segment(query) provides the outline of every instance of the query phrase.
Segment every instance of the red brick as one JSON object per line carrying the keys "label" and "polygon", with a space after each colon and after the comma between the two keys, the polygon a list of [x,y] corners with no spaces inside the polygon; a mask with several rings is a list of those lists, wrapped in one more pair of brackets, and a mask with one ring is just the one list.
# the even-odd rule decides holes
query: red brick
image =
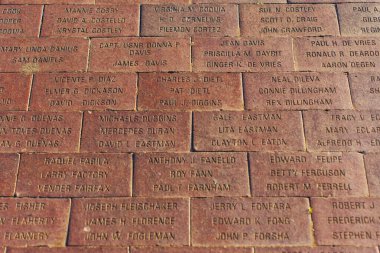
{"label": "red brick", "polygon": [[380,212],[380,198],[330,198],[326,199],[320,198],[312,198],[311,201],[313,213],[312,215],[315,233],[315,237],[317,245],[343,245],[364,246],[366,247],[379,245],[380,241],[380,228],[379,224],[380,220],[378,216]]}
{"label": "red brick", "polygon": [[246,153],[152,153],[138,154],[135,156],[134,179],[134,195],[139,196],[158,196],[167,197],[172,196],[195,197],[220,196],[249,196],[250,194],[248,175],[248,166]]}
{"label": "red brick", "polygon": [[294,5],[272,4],[270,5],[242,5],[240,8],[241,30],[243,36],[260,36],[264,35],[275,36],[311,36],[334,35],[339,35],[339,29],[335,6],[333,5]]}
{"label": "red brick", "polygon": [[[168,246],[173,245],[188,245],[189,241],[189,199],[167,198],[168,199],[159,198],[100,198],[98,199],[74,199],[73,201],[69,232],[69,245],[110,245],[114,246],[129,245],[164,245]],[[104,219],[109,225],[105,226],[98,223]]]}
{"label": "red brick", "polygon": [[375,247],[369,248],[371,247],[362,247],[342,246],[318,246],[314,247],[294,247],[272,248],[257,248],[255,249],[255,253],[331,253],[335,252],[344,253],[378,253],[377,249]]}
{"label": "red brick", "polygon": [[272,246],[270,247],[287,245],[291,246],[304,245],[311,245],[312,241],[312,231],[308,200],[304,198],[221,198],[191,199],[191,214],[192,242],[194,246]]}
{"label": "red brick", "polygon": [[0,4],[91,4],[95,3],[95,0],[0,0]]}
{"label": "red brick", "polygon": [[[304,145],[302,122],[300,112],[260,112],[262,111],[248,112],[226,111],[224,112],[194,112],[194,148],[198,151],[251,151],[274,150],[304,150]],[[292,121],[292,124],[287,123]]]}
{"label": "red brick", "polygon": [[70,199],[51,199],[7,198],[0,198],[0,213],[1,217],[0,232],[0,243],[5,246],[21,247],[30,246],[40,246],[61,247],[65,245],[66,239],[66,232],[69,221],[70,203]]}
{"label": "red brick", "polygon": [[219,109],[228,110],[243,110],[242,86],[240,74],[234,73],[197,73],[184,72],[180,73],[143,73],[139,75],[139,100],[138,108],[144,110],[215,110]]}
{"label": "red brick", "polygon": [[84,125],[81,150],[91,152],[130,152],[149,152],[147,151],[158,152],[162,151],[169,152],[174,152],[189,151],[190,147],[191,117],[190,113],[184,112],[137,112],[115,111],[113,112],[86,112],[84,116]]}
{"label": "red brick", "polygon": [[288,73],[254,73],[244,74],[244,87],[245,105],[247,109],[282,110],[298,110],[321,109],[352,109],[351,95],[347,77],[342,73],[338,73],[298,72],[290,72]]}
{"label": "red brick", "polygon": [[285,3],[288,1],[286,0],[193,0],[193,3],[237,3],[235,4],[248,3],[258,4],[269,3]]}
{"label": "red brick", "polygon": [[[137,3],[146,4],[158,4],[163,3],[161,4],[168,3],[173,3],[173,1],[171,0],[94,0],[97,2],[95,3],[108,4],[139,4]],[[190,0],[176,0],[175,3],[178,4],[182,4],[180,3],[187,4],[188,4],[192,1]]]}
{"label": "red brick", "polygon": [[304,120],[306,140],[308,145],[308,150],[317,151],[364,151],[373,152],[380,151],[380,140],[379,136],[380,130],[380,112],[376,111],[365,111],[343,110],[334,110],[330,111],[308,111],[304,112]]}
{"label": "red brick", "polygon": [[73,247],[57,248],[39,247],[36,247],[32,248],[9,248],[6,253],[129,253],[128,248],[114,247],[87,247],[89,248],[83,247]]}
{"label": "red brick", "polygon": [[258,72],[281,71],[288,71],[293,70],[292,47],[291,38],[194,38],[193,47],[192,46],[194,71],[229,72]]}
{"label": "red brick", "polygon": [[0,152],[6,153],[17,152],[76,152],[79,147],[79,142],[81,123],[81,113],[77,112],[73,113],[62,113],[48,112],[44,113],[40,112],[0,112],[0,133],[3,137],[0,141]]}
{"label": "red brick", "polygon": [[28,75],[16,74],[9,73],[5,74],[0,74],[0,111],[15,110],[27,110],[28,104],[29,95],[32,82],[32,76]]}
{"label": "red brick", "polygon": [[326,197],[333,196],[368,196],[368,190],[366,174],[362,155],[357,153],[317,153],[295,152],[287,152],[265,153],[250,153],[250,166],[251,186],[253,190],[252,196],[303,196],[307,197],[314,196]]}
{"label": "red brick", "polygon": [[352,98],[354,105],[356,109],[363,110],[380,109],[380,96],[379,98],[380,90],[380,73],[376,72],[370,73],[351,73],[349,76]]}
{"label": "red brick", "polygon": [[132,180],[132,158],[130,154],[107,154],[85,153],[83,154],[23,154],[21,160],[18,176],[17,191],[16,189],[17,196],[44,197],[88,197],[123,196],[131,196]]}
{"label": "red brick", "polygon": [[380,169],[379,171],[380,163],[380,159],[379,154],[368,154],[364,156],[365,162],[365,163],[367,174],[368,185],[370,194],[372,196],[380,197]]}
{"label": "red brick", "polygon": [[306,71],[330,71],[334,72],[339,71],[365,71],[378,70],[380,63],[380,39],[372,37],[316,37],[312,38],[298,38],[294,39],[295,70]]}
{"label": "red brick", "polygon": [[190,70],[190,42],[189,38],[178,38],[133,37],[129,38],[107,38],[93,39],[91,43],[90,58],[90,70],[97,72],[105,71],[108,72],[144,72],[167,71],[185,71]]}
{"label": "red brick", "polygon": [[17,174],[18,168],[19,159],[19,155],[17,154],[0,154],[0,186],[1,184],[0,191],[0,196],[13,196],[15,191]]}
{"label": "red brick", "polygon": [[[14,38],[10,39],[2,39],[0,42],[0,71],[5,72],[22,72],[26,73],[37,72],[62,71],[81,71],[86,70],[88,50],[88,40],[76,38],[64,39],[66,38],[41,38],[17,39]],[[31,50],[36,50],[40,52],[31,52]]]}
{"label": "red brick", "polygon": [[238,253],[253,253],[253,249],[247,248],[212,248],[206,247],[208,248],[202,247],[169,247],[132,247],[131,249],[131,253]]}
{"label": "red brick", "polygon": [[136,3],[135,5],[50,5],[45,7],[43,24],[42,29],[41,36],[79,37],[103,37],[126,36],[134,36],[138,35],[139,25],[139,7]]}
{"label": "red brick", "polygon": [[191,35],[196,36],[239,36],[239,28],[238,5],[222,5],[218,4],[202,5],[195,4],[191,5],[168,4],[166,5],[142,5],[141,32],[141,36],[187,36]]}
{"label": "red brick", "polygon": [[94,110],[104,110],[108,109],[115,110],[134,110],[136,106],[136,92],[137,74],[109,73],[50,73],[48,74],[39,74],[35,75],[30,106],[30,110],[45,111],[71,111]]}
{"label": "red brick", "polygon": [[0,38],[19,37],[38,37],[39,31],[42,12],[42,6],[31,6],[7,5],[5,6],[0,6],[1,18],[2,22],[0,26]]}
{"label": "red brick", "polygon": [[370,1],[371,2],[380,2],[380,0],[288,0],[290,4],[291,3],[342,3],[359,2],[363,2],[365,3]]}

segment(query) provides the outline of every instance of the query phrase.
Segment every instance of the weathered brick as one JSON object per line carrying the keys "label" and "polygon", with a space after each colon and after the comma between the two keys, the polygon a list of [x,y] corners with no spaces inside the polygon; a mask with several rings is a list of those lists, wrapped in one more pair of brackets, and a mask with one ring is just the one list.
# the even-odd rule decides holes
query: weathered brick
{"label": "weathered brick", "polygon": [[30,104],[30,109],[38,111],[70,111],[93,110],[104,110],[108,109],[115,110],[134,110],[136,106],[136,91],[137,74],[121,73],[47,73],[45,74],[37,74],[35,75]]}
{"label": "weathered brick", "polygon": [[363,3],[370,2],[380,2],[380,0],[288,0],[289,3],[342,3],[359,2],[365,2]]}
{"label": "weathered brick", "polygon": [[167,71],[186,71],[190,70],[190,38],[178,38],[136,37],[128,38],[105,38],[93,39],[91,43],[90,55],[90,67],[91,71],[99,72],[103,71],[110,72],[144,72]]}
{"label": "weathered brick", "polygon": [[106,154],[85,153],[81,154],[22,154],[18,177],[17,189],[16,192],[17,196],[44,197],[94,197],[117,196],[131,196],[132,180],[132,158],[130,154]]}
{"label": "weathered brick", "polygon": [[192,242],[194,246],[276,246],[287,245],[291,246],[304,245],[311,245],[312,241],[312,231],[308,200],[304,198],[221,198],[191,199],[191,212]]}
{"label": "weathered brick", "polygon": [[365,110],[380,109],[380,73],[376,72],[369,73],[351,73],[349,76],[352,98],[355,108],[361,110]]}
{"label": "weathered brick", "polygon": [[342,73],[330,73],[326,72],[322,73],[314,72],[290,72],[288,73],[254,73],[244,74],[245,108],[250,109],[275,110],[299,110],[322,109],[353,109],[351,100],[351,96],[347,76]]}
{"label": "weathered brick", "polygon": [[[98,199],[74,199],[72,205],[72,213],[70,223],[68,245],[89,245],[93,246],[100,245],[124,246],[125,245],[164,245],[168,246],[173,245],[189,245],[189,199],[167,198],[107,198],[109,199],[100,198]],[[110,225],[106,226],[102,225],[103,221]]]}
{"label": "weathered brick", "polygon": [[308,111],[304,112],[304,118],[305,132],[308,150],[317,151],[362,151],[375,152],[380,150],[380,140],[379,136],[380,130],[380,111],[365,111],[343,110],[333,110],[331,111]]}
{"label": "weathered brick", "polygon": [[290,71],[294,69],[293,62],[291,38],[280,37],[276,38],[200,38],[198,37],[193,39],[193,45],[192,49],[193,55],[193,64],[194,71],[229,72],[258,72],[281,71]]}
{"label": "weathered brick", "polygon": [[372,37],[315,37],[313,38],[294,38],[295,69],[302,71],[330,71],[334,72],[339,71],[365,71],[378,70],[380,63],[380,39]]}
{"label": "weathered brick", "polygon": [[0,4],[40,4],[38,5],[45,4],[94,4],[95,2],[95,0],[0,0]]}
{"label": "weathered brick", "polygon": [[131,247],[131,253],[238,253],[236,252],[243,253],[253,253],[253,249],[247,248],[220,248],[198,247]]}
{"label": "weathered brick", "polygon": [[207,4],[201,5],[196,4],[190,5],[169,4],[165,5],[142,5],[141,22],[141,36],[187,36],[191,35],[196,36],[239,36],[239,28],[238,5]]}
{"label": "weathered brick", "polygon": [[21,247],[30,246],[40,246],[61,247],[65,245],[66,239],[66,232],[69,221],[70,203],[70,199],[48,199],[10,198],[0,198],[0,228],[0,243],[5,246]]}
{"label": "weathered brick", "polygon": [[39,33],[39,30],[42,12],[42,6],[34,5],[27,6],[13,5],[4,5],[0,7],[1,18],[0,33],[0,38],[19,37],[37,37]]}
{"label": "weathered brick", "polygon": [[13,73],[5,73],[0,75],[0,111],[15,110],[27,110],[28,104],[29,95],[32,82],[32,75],[25,75]]}
{"label": "weathered brick", "polygon": [[137,112],[115,111],[113,112],[86,112],[84,116],[84,124],[81,149],[84,151],[95,152],[124,152],[128,151],[139,152],[144,152],[151,151],[158,152],[162,151],[169,152],[174,152],[189,151],[190,147],[191,121],[191,117],[190,113],[184,112]]}
{"label": "weathered brick", "polygon": [[255,253],[325,253],[329,252],[334,253],[332,252],[347,253],[378,253],[377,249],[374,247],[362,247],[342,246],[317,246],[313,247],[294,247],[272,248],[257,248],[255,249]]}
{"label": "weathered brick", "polygon": [[44,13],[44,17],[41,36],[79,37],[103,37],[126,36],[134,36],[138,35],[139,25],[139,6],[135,4],[133,5],[49,5],[45,7]]}
{"label": "weathered brick", "polygon": [[368,184],[370,195],[373,196],[380,197],[380,169],[379,171],[380,163],[380,159],[379,154],[368,154],[364,156],[367,175]]}
{"label": "weathered brick", "polygon": [[366,247],[379,245],[380,239],[380,219],[378,215],[380,212],[380,198],[312,198],[311,203],[313,212],[312,214],[315,233],[315,237],[317,245],[343,245],[364,246]]}
{"label": "weathered brick", "polygon": [[19,155],[17,154],[0,154],[0,186],[1,184],[0,191],[0,196],[13,196],[15,191],[17,174],[18,168],[19,159]]}
{"label": "weathered brick", "polygon": [[248,175],[248,170],[247,157],[246,153],[146,153],[135,155],[134,176],[134,195],[139,196],[160,196],[165,197],[172,196],[195,197],[220,196],[249,196],[250,194]]}
{"label": "weathered brick", "polygon": [[0,40],[0,72],[21,72],[25,73],[57,71],[82,71],[86,70],[88,50],[88,40],[77,38],[72,38],[68,39],[62,38],[21,38],[9,38]]}
{"label": "weathered brick", "polygon": [[267,3],[285,3],[288,1],[286,0],[193,0],[193,3],[234,3],[238,4],[245,3],[262,4]]}
{"label": "weathered brick", "polygon": [[240,6],[241,32],[243,36],[260,36],[264,35],[275,36],[306,36],[339,35],[339,29],[335,6],[333,5],[313,5],[309,4],[295,5],[273,4],[265,5],[247,5],[249,4]]}
{"label": "weathered brick", "polygon": [[78,152],[81,123],[81,113],[77,112],[73,113],[39,112],[15,112],[0,112],[0,133],[2,137],[0,141],[0,152],[6,153],[19,152]]}
{"label": "weathered brick", "polygon": [[[7,253],[129,253],[128,248],[116,247],[64,247],[58,248],[38,247],[35,247],[31,248],[11,248],[7,249]],[[363,252],[366,253],[368,252]]]}
{"label": "weathered brick", "polygon": [[[173,0],[94,0],[97,2],[95,3],[108,4],[149,4],[158,4],[173,3]],[[180,3],[187,4],[188,4],[192,1],[190,0],[176,0],[175,3],[178,4],[182,4]]]}
{"label": "weathered brick", "polygon": [[261,111],[249,112],[225,111],[223,112],[194,112],[194,148],[198,151],[251,151],[274,150],[304,150],[304,144],[302,122],[300,112],[293,111],[281,112],[265,112]]}
{"label": "weathered brick", "polygon": [[252,195],[257,196],[308,196],[324,197],[337,196],[368,196],[368,190],[366,174],[362,155],[357,153],[318,153],[296,152],[287,152],[265,153],[250,153],[250,166],[251,186],[253,190]]}
{"label": "weathered brick", "polygon": [[228,110],[241,110],[244,108],[242,94],[242,84],[240,74],[234,73],[198,73],[183,72],[179,73],[143,73],[139,75],[139,101],[138,108],[144,110],[215,110],[219,109]]}

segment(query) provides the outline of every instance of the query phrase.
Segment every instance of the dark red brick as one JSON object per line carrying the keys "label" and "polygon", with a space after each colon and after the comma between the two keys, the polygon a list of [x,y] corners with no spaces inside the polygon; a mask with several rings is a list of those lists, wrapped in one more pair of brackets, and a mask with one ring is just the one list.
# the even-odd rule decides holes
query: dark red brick
{"label": "dark red brick", "polygon": [[364,156],[365,160],[365,163],[367,174],[368,185],[370,194],[372,196],[380,197],[380,158],[379,154],[368,154]]}
{"label": "dark red brick", "polygon": [[371,72],[369,73],[351,73],[349,76],[352,98],[355,108],[361,110],[367,110],[380,109],[380,72]]}
{"label": "dark red brick", "polygon": [[28,102],[32,81],[32,75],[27,75],[12,73],[0,74],[0,111],[17,110],[27,110],[28,106]]}
{"label": "dark red brick", "polygon": [[0,186],[1,184],[0,191],[0,196],[13,196],[15,191],[17,174],[18,170],[19,156],[18,154],[0,154]]}
{"label": "dark red brick", "polygon": [[362,247],[342,246],[317,246],[313,247],[294,247],[272,248],[257,248],[255,249],[255,253],[334,253],[332,252],[341,253],[378,253],[377,249],[374,247]]}

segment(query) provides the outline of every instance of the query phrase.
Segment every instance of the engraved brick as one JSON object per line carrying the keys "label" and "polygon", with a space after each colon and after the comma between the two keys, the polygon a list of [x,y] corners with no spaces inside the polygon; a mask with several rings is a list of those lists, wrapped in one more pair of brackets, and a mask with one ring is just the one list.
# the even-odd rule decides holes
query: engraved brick
{"label": "engraved brick", "polygon": [[194,112],[194,146],[197,151],[250,151],[273,150],[303,150],[304,146],[302,122],[300,112],[293,111],[281,112],[240,112],[226,111],[224,112]]}
{"label": "engraved brick", "polygon": [[191,35],[196,36],[239,36],[239,30],[238,5],[223,5],[219,4],[201,5],[196,4],[190,5],[169,4],[167,5],[143,5],[142,8],[141,35],[146,36],[187,36]]}
{"label": "engraved brick", "polygon": [[149,247],[132,247],[131,249],[131,253],[238,253],[236,252],[243,253],[253,253],[253,249],[247,248],[212,248],[206,247],[208,248],[202,247]]}
{"label": "engraved brick", "polygon": [[139,23],[139,7],[136,3],[135,5],[47,5],[44,12],[44,18],[41,36],[79,37],[103,37],[126,36],[134,36],[138,35]]}
{"label": "engraved brick", "polygon": [[351,96],[347,76],[342,73],[338,73],[296,72],[289,73],[254,73],[244,74],[245,106],[248,109],[281,110],[298,110],[321,109],[352,109]]}
{"label": "engraved brick", "polygon": [[308,147],[308,150],[319,151],[362,151],[375,152],[380,150],[380,140],[379,136],[380,130],[380,111],[365,111],[343,110],[334,110],[332,111],[308,111],[304,112],[304,116],[305,134]]}
{"label": "engraved brick", "polygon": [[[140,245],[144,246],[163,245],[169,246],[172,245],[189,245],[189,199],[167,198],[109,198],[107,199],[101,198],[99,199],[74,199],[72,206],[72,214],[70,222],[68,245],[89,245],[93,246],[100,245],[118,246],[125,245]],[[107,226],[101,225],[105,222]]]}
{"label": "engraved brick", "polygon": [[265,153],[250,153],[250,167],[251,185],[254,196],[308,196],[324,197],[335,196],[368,196],[368,190],[366,174],[362,155],[357,153],[317,153],[295,152],[287,152]]}
{"label": "engraved brick", "polygon": [[[33,248],[8,248],[7,253],[129,253],[128,248],[116,247],[73,247],[57,248],[39,247],[35,247]],[[363,252],[366,253],[368,252]]]}
{"label": "engraved brick", "polygon": [[257,248],[255,249],[255,253],[325,253],[329,252],[350,253],[378,253],[377,249],[375,247],[369,248],[371,247],[362,247],[342,246],[318,246],[314,247],[294,247],[272,248]]}
{"label": "engraved brick", "polygon": [[108,109],[115,110],[134,110],[136,105],[136,88],[137,78],[136,74],[120,73],[50,73],[48,74],[39,74],[35,75],[30,105],[30,109],[40,111],[70,111],[93,110],[104,110]]}
{"label": "engraved brick", "polygon": [[15,110],[27,110],[28,104],[29,94],[32,82],[32,76],[30,75],[15,74],[11,73],[5,74],[0,74],[0,111]]}
{"label": "engraved brick", "polygon": [[193,64],[194,71],[229,72],[258,72],[281,71],[289,71],[293,69],[291,38],[281,38],[276,38],[194,38],[192,50],[193,54]]}
{"label": "engraved brick", "polygon": [[44,197],[92,197],[115,196],[131,196],[131,177],[132,159],[130,154],[106,154],[85,153],[81,154],[22,154],[18,176],[17,191],[16,189],[17,196]]}
{"label": "engraved brick", "polygon": [[[288,0],[290,4],[291,3],[342,3],[359,2],[365,2],[363,3],[369,2],[368,0]],[[380,2],[380,0],[370,0],[371,3],[372,2]]]}
{"label": "engraved brick", "polygon": [[337,17],[335,7],[334,5],[313,5],[309,4],[297,5],[269,4],[271,5],[242,5],[240,8],[241,32],[243,36],[260,36],[264,35],[275,36],[310,36],[333,35],[339,35],[339,30]]}
{"label": "engraved brick", "polygon": [[[311,245],[312,239],[311,219],[309,213],[309,207],[308,200],[304,198],[221,198],[191,199],[191,211],[192,243],[196,246],[275,246],[291,245],[293,246],[302,245]],[[298,229],[301,227],[305,229]]]}
{"label": "engraved brick", "polygon": [[286,0],[193,0],[193,3],[234,3],[238,4],[247,3],[257,4],[270,3],[285,3],[288,1]]}
{"label": "engraved brick", "polygon": [[323,198],[312,198],[311,203],[313,210],[312,214],[315,233],[315,237],[317,245],[343,245],[364,246],[366,247],[379,245],[380,239],[380,219],[379,215],[380,211],[380,198]]}
{"label": "engraved brick", "polygon": [[112,112],[85,112],[84,119],[84,125],[81,148],[83,151],[96,152],[123,152],[127,151],[140,152],[145,152],[149,151],[158,152],[162,151],[169,152],[174,152],[189,151],[190,147],[191,117],[190,113],[184,112],[137,112],[116,111]]}
{"label": "engraved brick", "polygon": [[[171,0],[94,0],[97,2],[95,3],[108,4],[133,4],[156,4],[173,3],[173,1]],[[175,3],[178,4],[182,4],[180,3],[187,4],[188,4],[192,1],[190,0],[176,0]]]}
{"label": "engraved brick", "polygon": [[365,163],[367,174],[368,185],[370,194],[372,196],[380,197],[380,159],[379,154],[368,154],[364,156],[365,162]]}
{"label": "engraved brick", "polygon": [[0,6],[1,19],[0,32],[0,37],[4,38],[15,37],[37,37],[39,32],[40,23],[42,12],[42,6],[33,5],[29,6],[23,6],[15,5],[13,6],[9,5],[4,6]]}
{"label": "engraved brick", "polygon": [[365,71],[378,70],[380,63],[380,39],[369,37],[315,37],[313,38],[298,38],[294,39],[294,44],[295,66],[296,70],[305,71],[311,70],[314,71],[330,71],[334,72],[339,71]]}
{"label": "engraved brick", "polygon": [[160,38],[132,37],[130,38],[101,38],[92,40],[91,45],[90,70],[97,72],[105,71],[122,72],[144,72],[167,71],[186,71],[190,70],[190,42],[189,38]]}
{"label": "engraved brick", "polygon": [[363,110],[380,109],[380,73],[376,72],[369,73],[351,73],[349,76],[352,98],[352,100],[356,109]]}
{"label": "engraved brick", "polygon": [[2,39],[0,42],[0,71],[5,72],[22,72],[26,73],[37,72],[60,71],[81,71],[86,70],[88,50],[88,40],[76,38],[64,39],[66,38],[59,38],[17,39],[14,38],[10,39]]}
{"label": "engraved brick", "polygon": [[13,196],[15,191],[17,174],[18,168],[19,159],[19,155],[17,154],[0,154],[0,186],[1,184],[0,191],[0,196]]}
{"label": "engraved brick", "polygon": [[0,112],[0,133],[2,137],[0,141],[0,152],[6,153],[15,152],[76,152],[79,148],[79,142],[81,123],[81,113],[77,112],[73,113],[37,112]]}
{"label": "engraved brick", "polygon": [[148,153],[143,154],[138,154],[135,156],[134,179],[134,195],[139,196],[160,196],[165,197],[172,196],[195,197],[220,196],[250,196],[250,191],[249,186],[247,157],[246,153]]}
{"label": "engraved brick", "polygon": [[240,74],[230,73],[198,73],[182,72],[180,73],[143,73],[139,75],[139,96],[138,105],[139,109],[146,110],[154,109],[155,110],[215,110],[219,109],[228,110],[243,110],[242,86]]}
{"label": "engraved brick", "polygon": [[56,199],[6,198],[0,198],[0,228],[0,243],[5,246],[21,247],[30,246],[39,246],[62,247],[65,245],[66,239],[66,232],[69,221],[70,203],[70,199]]}

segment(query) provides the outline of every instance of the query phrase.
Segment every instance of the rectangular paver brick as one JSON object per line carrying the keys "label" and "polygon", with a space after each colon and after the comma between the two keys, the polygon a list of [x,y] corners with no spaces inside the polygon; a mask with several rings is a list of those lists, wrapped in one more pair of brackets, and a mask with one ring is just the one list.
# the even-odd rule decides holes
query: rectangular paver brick
{"label": "rectangular paver brick", "polygon": [[191,69],[190,60],[190,38],[170,38],[148,37],[131,37],[129,38],[105,38],[93,39],[91,43],[90,55],[90,70],[97,72],[105,71],[108,72],[145,72],[168,71],[187,71]]}
{"label": "rectangular paver brick", "polygon": [[32,75],[27,75],[16,73],[2,73],[0,76],[0,111],[17,110],[27,110],[30,91],[32,83]]}
{"label": "rectangular paver brick", "polygon": [[172,196],[195,197],[220,196],[250,196],[248,173],[247,153],[196,153],[154,153],[138,154],[135,156],[134,169],[134,195],[139,196],[160,196],[165,197]]}
{"label": "rectangular paver brick", "polygon": [[191,115],[187,112],[138,112],[117,111],[113,112],[85,112],[84,117],[84,126],[83,130],[81,150],[88,152],[124,152],[128,151],[139,152],[145,152],[149,151],[156,152],[174,152],[189,151],[190,147],[191,121]]}
{"label": "rectangular paver brick", "polygon": [[198,247],[131,247],[131,253],[238,253],[236,252],[243,253],[253,253],[253,249],[249,248],[220,248]]}
{"label": "rectangular paver brick", "polygon": [[0,0],[0,4],[34,4],[38,5],[45,4],[94,4],[95,2],[95,0]]}
{"label": "rectangular paver brick", "polygon": [[[189,199],[167,198],[106,198],[93,199],[74,199],[72,205],[68,245],[89,245],[93,246],[100,245],[118,246],[135,245],[149,246],[158,245],[176,245],[180,246],[189,244]],[[105,223],[109,225],[101,225]]]}
{"label": "rectangular paver brick", "polygon": [[380,109],[380,72],[369,72],[367,73],[350,73],[349,77],[352,97],[352,99],[355,108],[361,110],[365,110]]}
{"label": "rectangular paver brick", "polygon": [[18,173],[19,155],[17,154],[0,154],[0,186],[1,184],[0,191],[0,196],[13,196],[15,191],[17,174]]}
{"label": "rectangular paver brick", "polygon": [[138,106],[139,110],[216,110],[220,109],[227,110],[240,110],[244,109],[241,76],[237,73],[200,73],[182,72],[180,73],[141,73],[139,76],[139,93]]}
{"label": "rectangular paver brick", "polygon": [[21,72],[25,73],[57,71],[82,71],[86,70],[89,40],[78,38],[22,38],[0,39],[0,72]]}
{"label": "rectangular paver brick", "polygon": [[240,14],[241,32],[243,36],[261,36],[265,35],[274,36],[306,36],[339,35],[339,29],[335,6],[333,5],[313,5],[309,4],[295,5],[273,4],[263,5],[247,5],[240,5]]}
{"label": "rectangular paver brick", "polygon": [[362,155],[357,153],[318,153],[296,152],[282,152],[268,153],[258,152],[256,153],[250,153],[250,170],[252,193],[253,196],[308,196],[324,197],[337,196],[368,196],[368,190],[366,174]]}
{"label": "rectangular paver brick", "polygon": [[255,249],[255,253],[378,253],[377,249],[374,247],[364,247],[342,246],[317,246],[315,247],[294,247],[272,248],[257,248]]}
{"label": "rectangular paver brick", "polygon": [[249,112],[225,111],[223,112],[194,112],[194,148],[198,151],[234,151],[289,150],[304,150],[304,143],[301,113],[296,111],[270,112],[259,111]]}
{"label": "rectangular paver brick", "polygon": [[7,249],[7,253],[129,253],[128,248],[116,247],[66,247],[58,248],[38,247],[35,247],[31,248],[9,248]]}
{"label": "rectangular paver brick", "polygon": [[21,158],[16,192],[17,196],[42,197],[82,197],[131,196],[132,182],[132,158],[130,154],[110,154],[85,153],[81,154],[23,154]]}
{"label": "rectangular paver brick", "polygon": [[[96,0],[94,1],[98,4],[160,4],[173,3],[173,0]],[[182,4],[180,3],[187,4],[191,3],[191,0],[175,0],[176,5],[177,4]]]}
{"label": "rectangular paver brick", "polygon": [[137,74],[127,73],[63,73],[43,73],[35,75],[34,79],[30,105],[30,110],[41,111],[70,111],[93,110],[103,110],[107,109],[116,110],[134,110],[136,106],[137,78]]}
{"label": "rectangular paver brick", "polygon": [[103,37],[126,36],[134,36],[138,35],[139,25],[139,7],[136,3],[135,5],[49,5],[45,7],[41,36],[79,37]]}
{"label": "rectangular paver brick", "polygon": [[379,215],[380,211],[380,198],[324,198],[312,198],[311,203],[313,211],[312,217],[314,226],[316,243],[319,245],[337,245],[370,246],[375,246],[379,245],[380,239],[380,219]]}
{"label": "rectangular paver brick", "polygon": [[233,3],[237,4],[246,3],[258,4],[271,3],[285,3],[288,1],[286,0],[193,0],[193,3]]}
{"label": "rectangular paver brick", "polygon": [[373,196],[380,197],[380,155],[378,154],[368,154],[364,156],[365,162],[365,168],[366,166],[368,184],[370,195]]}
{"label": "rectangular paver brick", "polygon": [[294,246],[301,245],[311,245],[312,236],[311,219],[309,212],[309,204],[307,198],[221,198],[191,199],[191,213],[192,243],[196,246],[270,246],[290,245]]}
{"label": "rectangular paver brick", "polygon": [[288,0],[289,3],[344,3],[361,2],[365,2],[363,3],[372,2],[380,2],[380,0]]}
{"label": "rectangular paver brick", "polygon": [[292,43],[291,38],[282,37],[272,38],[263,38],[259,37],[245,38],[200,38],[198,37],[193,39],[192,53],[194,71],[227,72],[258,72],[281,71],[289,71],[293,70],[293,66]]}
{"label": "rectangular paver brick", "polygon": [[62,247],[65,245],[66,239],[66,233],[69,221],[70,203],[70,199],[55,199],[9,198],[0,198],[0,243],[5,246],[23,247],[30,246],[39,246]]}
{"label": "rectangular paver brick", "polygon": [[308,150],[315,151],[359,151],[376,152],[380,150],[380,140],[379,136],[380,130],[380,111],[365,111],[343,110],[333,110],[331,111],[307,111],[303,113],[304,118],[305,132]]}
{"label": "rectangular paver brick", "polygon": [[289,72],[287,73],[250,73],[244,74],[244,84],[245,108],[250,109],[279,110],[299,110],[322,109],[353,109],[351,99],[351,95],[347,77],[344,73],[312,72]]}

